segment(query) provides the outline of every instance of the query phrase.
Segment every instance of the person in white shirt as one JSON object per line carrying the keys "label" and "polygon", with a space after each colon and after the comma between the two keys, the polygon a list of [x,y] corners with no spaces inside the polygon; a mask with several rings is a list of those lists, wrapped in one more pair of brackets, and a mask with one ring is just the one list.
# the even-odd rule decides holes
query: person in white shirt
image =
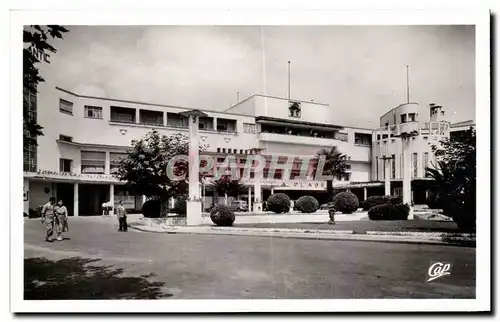
{"label": "person in white shirt", "polygon": [[63,240],[62,232],[63,234],[63,232],[68,230],[67,222],[68,214],[67,208],[63,205],[63,201],[59,199],[57,206],[56,205],[54,209],[55,217],[55,224],[54,222],[55,229],[57,236],[57,240]]}

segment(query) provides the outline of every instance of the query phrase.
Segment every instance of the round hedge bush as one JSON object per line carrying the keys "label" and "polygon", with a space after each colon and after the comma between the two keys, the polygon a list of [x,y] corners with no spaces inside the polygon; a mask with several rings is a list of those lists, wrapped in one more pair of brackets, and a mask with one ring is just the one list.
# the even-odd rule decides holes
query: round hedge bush
{"label": "round hedge bush", "polygon": [[161,202],[160,200],[156,200],[152,199],[154,200],[148,200],[143,204],[142,209],[142,213],[144,217],[149,218],[160,218],[161,216]]}
{"label": "round hedge bush", "polygon": [[364,201],[359,203],[363,210],[367,211],[373,207],[379,205],[388,204],[398,204],[402,203],[402,198],[398,196],[370,196]]}
{"label": "round hedge bush", "polygon": [[378,205],[373,207],[368,211],[368,215],[370,220],[407,220],[409,215],[410,207],[406,204],[396,204],[386,203],[388,204]]}
{"label": "round hedge bush", "polygon": [[319,203],[317,199],[312,196],[302,196],[297,200],[296,205],[297,210],[298,210],[303,213],[313,213],[317,211],[319,207]]}
{"label": "round hedge bush", "polygon": [[232,226],[235,220],[235,216],[234,213],[228,206],[224,205],[215,205],[217,206],[213,207],[210,213],[210,217],[213,223],[218,226]]}
{"label": "round hedge bush", "polygon": [[345,214],[350,214],[358,209],[359,205],[359,201],[356,195],[350,192],[341,192],[334,196],[333,200],[335,209]]}
{"label": "round hedge bush", "polygon": [[285,213],[289,212],[290,208],[290,199],[286,194],[282,193],[275,193],[277,194],[273,194],[268,198],[267,203],[267,209],[275,213]]}

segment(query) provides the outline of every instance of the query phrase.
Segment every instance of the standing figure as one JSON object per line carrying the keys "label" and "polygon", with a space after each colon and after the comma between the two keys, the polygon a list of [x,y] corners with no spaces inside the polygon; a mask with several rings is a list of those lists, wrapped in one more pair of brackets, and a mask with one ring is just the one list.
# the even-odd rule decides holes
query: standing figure
{"label": "standing figure", "polygon": [[57,236],[57,240],[63,240],[63,238],[62,233],[68,231],[67,219],[68,215],[67,208],[63,205],[63,201],[59,199],[57,206],[56,205],[54,209],[55,215],[55,224],[54,224]]}
{"label": "standing figure", "polygon": [[53,236],[54,230],[54,216],[55,197],[49,197],[49,202],[44,205],[42,209],[41,218],[41,220],[44,225],[46,229],[46,232],[45,241],[52,242],[51,237]]}
{"label": "standing figure", "polygon": [[126,210],[123,205],[123,203],[121,200],[116,208],[117,215],[119,222],[119,231],[127,231],[127,223]]}

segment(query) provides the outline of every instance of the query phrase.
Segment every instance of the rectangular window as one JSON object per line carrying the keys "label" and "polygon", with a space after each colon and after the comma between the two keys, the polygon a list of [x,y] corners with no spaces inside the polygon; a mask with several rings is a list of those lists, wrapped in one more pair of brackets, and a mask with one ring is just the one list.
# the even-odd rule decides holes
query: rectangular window
{"label": "rectangular window", "polygon": [[127,154],[125,153],[110,153],[110,174],[114,174],[118,172],[120,161],[121,159],[126,157]]}
{"label": "rectangular window", "polygon": [[71,172],[72,164],[72,160],[70,159],[65,159],[61,158],[60,161],[60,172]]}
{"label": "rectangular window", "polygon": [[371,134],[357,133],[355,133],[355,144],[360,145],[370,146],[371,144]]}
{"label": "rectangular window", "polygon": [[243,123],[243,129],[244,133],[256,133],[256,126],[255,124],[247,123]]}
{"label": "rectangular window", "polygon": [[414,178],[418,177],[418,153],[413,153],[412,156],[412,169],[413,169],[412,173],[412,177]]}
{"label": "rectangular window", "polygon": [[409,120],[407,121],[411,122],[415,122],[416,120],[416,114],[414,113],[409,113],[408,116]]}
{"label": "rectangular window", "polygon": [[243,149],[240,149],[240,154],[243,154]]}
{"label": "rectangular window", "polygon": [[396,175],[396,157],[393,153],[392,155],[391,164],[391,178],[394,179],[395,179]]}
{"label": "rectangular window", "polygon": [[175,113],[167,113],[167,126],[174,127],[187,128],[188,126],[188,118],[182,116]]}
{"label": "rectangular window", "polygon": [[59,140],[68,142],[72,142],[73,140],[74,139],[70,136],[63,135],[59,135]]}
{"label": "rectangular window", "polygon": [[73,114],[73,103],[65,100],[64,99],[60,99],[59,102],[59,108],[60,112],[62,112],[68,114]]}
{"label": "rectangular window", "polygon": [[424,176],[426,177],[428,176],[427,171],[427,167],[429,167],[429,154],[428,152],[424,152],[423,157],[423,164]]}
{"label": "rectangular window", "polygon": [[405,114],[401,114],[401,123],[406,123],[407,121],[407,115]]}
{"label": "rectangular window", "polygon": [[347,142],[348,140],[348,134],[346,133],[336,132],[334,136],[335,137],[333,138],[338,140]]}
{"label": "rectangular window", "polygon": [[221,148],[219,146],[217,149],[217,152],[221,153],[219,152],[221,152]]}
{"label": "rectangular window", "polygon": [[24,145],[23,154],[23,171],[32,172],[36,172],[37,170],[37,144],[33,143],[26,142]]}
{"label": "rectangular window", "polygon": [[87,118],[102,119],[102,107],[94,106],[85,106],[85,116],[83,117]]}
{"label": "rectangular window", "polygon": [[106,152],[86,151],[81,151],[81,172],[84,173],[105,174]]}

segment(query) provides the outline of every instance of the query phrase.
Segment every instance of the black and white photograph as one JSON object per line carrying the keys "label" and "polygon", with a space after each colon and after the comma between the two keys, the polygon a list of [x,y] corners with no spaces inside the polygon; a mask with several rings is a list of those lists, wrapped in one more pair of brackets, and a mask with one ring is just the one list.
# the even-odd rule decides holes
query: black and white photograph
{"label": "black and white photograph", "polygon": [[[489,27],[489,12],[485,10],[470,12],[281,12],[260,17],[257,12],[227,12],[197,20],[203,13],[164,13],[130,15],[119,13],[106,19],[104,12],[92,16],[74,11],[63,19],[59,13],[11,11],[11,121],[11,311],[20,312],[243,312],[490,311],[491,269]],[[403,306],[392,300],[412,300]]]}

